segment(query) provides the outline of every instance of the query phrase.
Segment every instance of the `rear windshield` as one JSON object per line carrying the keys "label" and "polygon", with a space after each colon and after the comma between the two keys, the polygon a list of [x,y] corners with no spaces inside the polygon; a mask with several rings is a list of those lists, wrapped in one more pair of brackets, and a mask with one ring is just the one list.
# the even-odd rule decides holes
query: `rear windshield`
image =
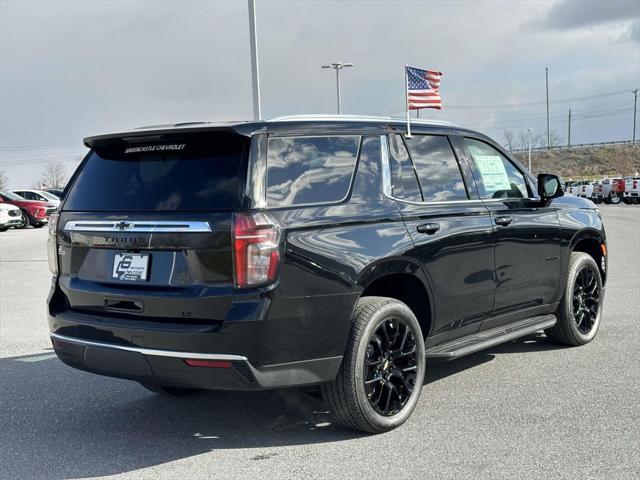
{"label": "rear windshield", "polygon": [[154,142],[126,143],[122,142],[92,151],[84,164],[67,196],[64,210],[85,211],[164,211],[187,210],[221,210],[233,208],[238,195],[238,184],[243,152],[248,145],[248,138],[228,133],[218,133],[182,138],[164,138]]}

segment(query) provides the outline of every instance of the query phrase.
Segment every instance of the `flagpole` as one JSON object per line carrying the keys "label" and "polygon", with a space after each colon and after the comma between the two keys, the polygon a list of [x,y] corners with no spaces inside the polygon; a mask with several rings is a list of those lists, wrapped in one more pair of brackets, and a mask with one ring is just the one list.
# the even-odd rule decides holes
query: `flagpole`
{"label": "flagpole", "polygon": [[406,114],[407,128],[407,132],[406,136],[407,138],[411,138],[410,122],[410,114],[408,96],[408,67],[409,66],[405,65],[405,102]]}

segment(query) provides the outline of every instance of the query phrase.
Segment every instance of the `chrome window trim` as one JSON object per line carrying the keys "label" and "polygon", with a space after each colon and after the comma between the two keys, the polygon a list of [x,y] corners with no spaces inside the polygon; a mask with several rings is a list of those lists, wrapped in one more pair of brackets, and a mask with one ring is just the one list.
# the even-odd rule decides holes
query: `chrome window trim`
{"label": "chrome window trim", "polygon": [[93,346],[118,350],[140,353],[144,355],[188,359],[218,360],[241,361],[247,362],[249,360],[246,357],[239,355],[208,353],[185,352],[165,350],[153,349],[112,344],[75,338],[61,335],[54,333],[49,334],[51,339],[83,346]]}
{"label": "chrome window trim", "polygon": [[392,189],[390,167],[388,137],[387,135],[380,135],[381,149],[381,164],[383,187],[383,192],[387,197],[392,198]]}
{"label": "chrome window trim", "polygon": [[[304,122],[326,121],[343,122],[356,122],[389,123],[405,123],[406,119],[398,117],[370,116],[362,115],[332,115],[313,114],[309,115],[292,115],[275,117],[267,120],[268,123],[274,123],[291,121]],[[454,127],[457,126],[451,122],[440,120],[417,119],[411,119],[411,124],[422,125],[443,126]]]}
{"label": "chrome window trim", "polygon": [[212,232],[211,227],[207,221],[151,221],[129,220],[71,220],[66,222],[63,230],[70,232],[111,232],[144,233],[191,233]]}

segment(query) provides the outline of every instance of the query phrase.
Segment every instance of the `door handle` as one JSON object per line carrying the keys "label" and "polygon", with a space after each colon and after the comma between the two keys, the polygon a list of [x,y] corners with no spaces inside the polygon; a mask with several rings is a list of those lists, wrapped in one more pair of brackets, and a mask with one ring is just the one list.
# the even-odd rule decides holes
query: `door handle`
{"label": "door handle", "polygon": [[499,216],[495,218],[495,224],[503,226],[507,226],[513,222],[513,218],[508,216]]}
{"label": "door handle", "polygon": [[427,223],[429,224],[425,224],[417,226],[417,232],[431,235],[436,233],[440,229],[440,225],[437,223]]}

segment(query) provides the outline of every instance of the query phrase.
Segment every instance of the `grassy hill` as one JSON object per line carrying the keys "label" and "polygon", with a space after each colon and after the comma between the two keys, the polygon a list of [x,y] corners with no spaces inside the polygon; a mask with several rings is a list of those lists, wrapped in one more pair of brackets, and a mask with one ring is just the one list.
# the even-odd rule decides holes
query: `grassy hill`
{"label": "grassy hill", "polygon": [[[640,171],[640,143],[635,148],[628,146],[608,146],[589,148],[543,151],[534,151],[531,156],[533,174],[543,172],[560,174],[565,180],[576,179],[600,179],[604,177],[613,177],[633,175]],[[514,155],[526,166],[528,162],[527,153],[518,153]]]}

